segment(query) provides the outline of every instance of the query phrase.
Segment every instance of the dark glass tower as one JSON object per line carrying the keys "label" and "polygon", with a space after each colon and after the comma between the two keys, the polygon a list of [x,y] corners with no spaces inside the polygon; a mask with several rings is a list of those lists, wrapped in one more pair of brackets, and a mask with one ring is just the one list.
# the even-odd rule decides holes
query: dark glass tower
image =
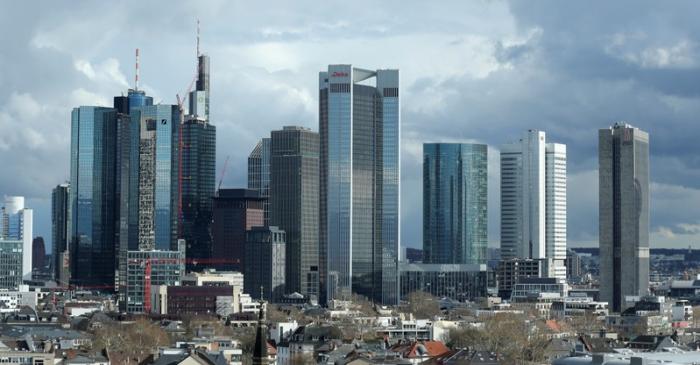
{"label": "dark glass tower", "polygon": [[319,148],[319,134],[308,129],[299,127],[285,127],[281,130],[273,131],[271,135],[270,225],[278,227],[286,232],[286,289],[288,293],[296,292],[306,295],[318,296],[318,250]]}
{"label": "dark glass tower", "polygon": [[263,204],[266,199],[260,197],[256,190],[244,189],[220,189],[213,201],[213,221],[212,230],[213,238],[212,261],[216,269],[226,271],[231,270],[243,272],[244,270],[246,232],[254,227],[263,226]]}
{"label": "dark glass tower", "polygon": [[[348,298],[353,291],[378,303],[393,305],[399,303],[398,284],[400,165],[400,127],[399,70],[369,70],[354,68],[350,65],[329,65],[327,71],[319,73],[320,175],[320,235],[321,301]],[[375,86],[368,85],[365,80],[376,80]]]}
{"label": "dark glass tower", "polygon": [[115,216],[117,202],[115,201],[116,141],[116,110],[111,108],[88,106],[73,109],[71,117],[71,140],[70,237],[71,279],[78,285],[98,286],[111,288],[114,284],[115,262]]}
{"label": "dark glass tower", "polygon": [[424,144],[423,177],[423,239],[424,263],[433,264],[486,264],[487,232],[487,146],[482,144],[438,143]]}
{"label": "dark glass tower", "polygon": [[64,266],[64,255],[67,255],[70,225],[69,223],[70,213],[69,206],[70,208],[70,184],[65,183],[56,186],[53,190],[52,195],[52,254],[54,278],[59,284],[69,284],[63,281],[67,278],[62,278],[62,273],[66,273]]}
{"label": "dark glass tower", "polygon": [[649,135],[644,131],[623,123],[616,123],[612,128],[599,130],[599,234],[600,256],[600,296],[602,301],[608,302],[613,313],[625,311],[625,296],[642,296],[648,294],[649,276]]}
{"label": "dark glass tower", "polygon": [[203,264],[197,266],[188,265],[188,270],[199,269],[207,266],[206,262],[211,258],[212,240],[211,236],[212,206],[212,198],[215,192],[216,127],[201,119],[189,118],[183,126],[182,181],[182,236],[186,241],[188,258],[194,259]]}
{"label": "dark glass tower", "polygon": [[198,265],[188,264],[188,270],[197,270],[207,267],[212,254],[211,224],[212,220],[212,199],[215,193],[216,135],[216,128],[209,123],[209,57],[201,54],[198,58],[198,77],[195,90],[189,94],[189,113],[182,128],[182,177],[181,181],[182,197],[182,236],[186,241],[188,258],[197,260]]}

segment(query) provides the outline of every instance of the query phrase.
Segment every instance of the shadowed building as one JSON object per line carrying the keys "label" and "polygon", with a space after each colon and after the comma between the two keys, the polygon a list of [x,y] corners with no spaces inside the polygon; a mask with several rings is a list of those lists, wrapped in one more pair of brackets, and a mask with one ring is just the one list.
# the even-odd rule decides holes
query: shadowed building
{"label": "shadowed building", "polygon": [[273,131],[271,137],[270,224],[278,227],[286,233],[286,293],[297,292],[307,296],[318,296],[318,239],[319,159],[318,154],[319,134],[303,127],[285,127],[281,130]]}
{"label": "shadowed building", "polygon": [[212,231],[213,235],[212,264],[217,270],[226,271],[236,271],[243,272],[245,255],[246,232],[254,227],[263,226],[264,222],[263,206],[265,199],[260,197],[256,190],[244,189],[219,189],[218,195],[213,198],[213,216]]}
{"label": "shadowed building", "polygon": [[252,298],[275,302],[282,298],[285,293],[285,253],[286,249],[285,238],[285,232],[274,226],[267,227],[254,227],[246,233],[246,240],[244,274],[244,292],[250,294]]}
{"label": "shadowed building", "polygon": [[649,274],[649,134],[625,123],[617,123],[610,128],[599,130],[599,228],[600,260],[600,296],[602,301],[608,302],[613,312],[620,312],[626,309],[624,305],[626,296],[642,296],[648,294]]}

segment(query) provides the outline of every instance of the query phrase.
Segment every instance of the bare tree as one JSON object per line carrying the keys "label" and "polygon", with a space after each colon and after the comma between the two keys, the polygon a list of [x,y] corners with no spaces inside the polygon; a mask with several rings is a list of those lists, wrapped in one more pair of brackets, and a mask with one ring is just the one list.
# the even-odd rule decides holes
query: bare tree
{"label": "bare tree", "polygon": [[410,313],[414,314],[417,318],[432,318],[441,313],[438,299],[428,293],[421,291],[416,291],[408,294],[407,299],[408,304],[406,309]]}

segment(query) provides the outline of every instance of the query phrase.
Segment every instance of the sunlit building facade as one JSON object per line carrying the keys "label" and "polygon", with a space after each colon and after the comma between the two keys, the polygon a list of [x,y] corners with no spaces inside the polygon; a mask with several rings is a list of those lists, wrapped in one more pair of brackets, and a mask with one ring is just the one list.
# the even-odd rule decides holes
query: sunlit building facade
{"label": "sunlit building facade", "polygon": [[329,65],[327,70],[319,73],[320,173],[320,238],[321,300],[346,299],[354,292],[379,303],[395,305],[398,301],[399,209],[400,180],[400,119],[399,70],[365,70],[346,65]]}

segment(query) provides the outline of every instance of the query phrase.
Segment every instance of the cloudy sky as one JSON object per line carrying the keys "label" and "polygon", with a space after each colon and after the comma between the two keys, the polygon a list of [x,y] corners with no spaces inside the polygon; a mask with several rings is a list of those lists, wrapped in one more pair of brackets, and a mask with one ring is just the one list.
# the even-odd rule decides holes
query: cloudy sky
{"label": "cloudy sky", "polygon": [[133,82],[134,48],[141,48],[141,85],[158,101],[171,104],[191,80],[195,67],[195,21],[201,19],[202,49],[212,57],[211,119],[218,129],[218,170],[227,156],[231,159],[224,186],[245,186],[246,156],[257,140],[282,125],[302,125],[318,130],[317,73],[331,63],[349,63],[365,68],[400,68],[402,83],[402,238],[405,246],[421,247],[422,142],[473,141],[490,144],[489,240],[493,246],[498,243],[498,146],[517,139],[525,129],[546,130],[548,140],[568,144],[568,237],[570,247],[597,243],[597,130],[622,119],[651,133],[652,247],[700,247],[700,21],[700,3],[691,1],[662,2],[654,1],[366,1],[343,2],[323,1],[219,1],[119,1],[103,2],[88,1],[2,2],[0,6],[0,151],[0,195],[24,195],[35,210],[35,234],[50,238],[50,195],[52,187],[69,178],[70,108],[80,105],[110,105],[112,97],[125,91]]}

